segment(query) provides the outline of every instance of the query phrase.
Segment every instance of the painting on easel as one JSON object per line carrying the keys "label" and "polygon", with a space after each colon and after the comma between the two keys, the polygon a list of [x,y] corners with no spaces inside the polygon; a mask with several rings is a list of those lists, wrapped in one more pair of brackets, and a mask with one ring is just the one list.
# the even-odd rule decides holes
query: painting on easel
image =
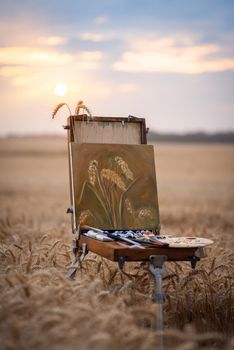
{"label": "painting on easel", "polygon": [[106,229],[159,229],[159,218],[158,203],[154,157],[154,151],[153,146],[146,145],[92,144],[76,144],[72,143],[73,173],[77,222],[82,225],[88,225]]}

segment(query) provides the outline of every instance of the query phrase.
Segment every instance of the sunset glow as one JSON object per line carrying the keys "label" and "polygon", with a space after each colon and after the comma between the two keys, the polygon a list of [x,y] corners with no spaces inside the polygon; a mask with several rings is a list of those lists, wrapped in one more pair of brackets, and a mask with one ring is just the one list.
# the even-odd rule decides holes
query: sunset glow
{"label": "sunset glow", "polygon": [[[1,102],[0,135],[24,133],[54,133],[54,124],[48,124],[51,109],[59,102],[66,102],[70,105],[76,105],[78,99],[85,101],[95,115],[125,116],[129,114],[146,118],[148,127],[152,130],[163,132],[185,132],[206,131],[210,132],[234,130],[234,102],[233,98],[234,84],[234,50],[233,46],[234,24],[232,15],[234,8],[234,2],[213,0],[198,0],[187,4],[184,0],[170,1],[107,1],[102,0],[92,5],[92,12],[89,3],[78,0],[70,0],[67,7],[65,0],[44,2],[20,0],[3,3],[0,14],[0,96]],[[77,13],[82,14],[77,21]]]}

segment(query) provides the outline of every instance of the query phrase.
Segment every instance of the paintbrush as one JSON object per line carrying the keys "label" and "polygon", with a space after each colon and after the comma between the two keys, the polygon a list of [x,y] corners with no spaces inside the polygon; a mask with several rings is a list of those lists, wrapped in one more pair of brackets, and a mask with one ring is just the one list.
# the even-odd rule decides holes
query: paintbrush
{"label": "paintbrush", "polygon": [[88,225],[83,225],[82,227],[81,225],[81,230],[91,230],[95,231],[99,233],[104,233],[104,231],[100,229],[93,227],[92,227]]}
{"label": "paintbrush", "polygon": [[109,233],[106,233],[107,236],[117,241],[122,240],[120,241],[124,241],[133,245],[137,248],[144,249],[146,248],[141,244],[142,243],[137,242],[134,240],[132,240],[128,238],[126,238],[120,235],[115,235],[111,233],[107,232]]}

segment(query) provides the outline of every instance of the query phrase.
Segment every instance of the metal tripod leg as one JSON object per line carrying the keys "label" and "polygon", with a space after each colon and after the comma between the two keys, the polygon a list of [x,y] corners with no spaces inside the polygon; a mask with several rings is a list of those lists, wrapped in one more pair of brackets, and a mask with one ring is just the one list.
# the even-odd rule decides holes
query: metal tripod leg
{"label": "metal tripod leg", "polygon": [[81,267],[81,264],[88,252],[86,243],[83,243],[81,248],[79,245],[79,241],[76,239],[75,238],[72,242],[73,258],[71,265],[67,273],[67,277],[71,278],[69,279],[74,279],[78,268]]}
{"label": "metal tripod leg", "polygon": [[[159,331],[163,331],[163,307],[164,297],[162,287],[162,278],[164,271],[164,263],[167,259],[168,258],[164,255],[151,255],[149,259],[150,263],[149,268],[150,271],[153,275],[155,280],[154,299],[157,305],[157,311],[156,330]],[[163,349],[163,338],[161,334],[160,339],[160,349]]]}

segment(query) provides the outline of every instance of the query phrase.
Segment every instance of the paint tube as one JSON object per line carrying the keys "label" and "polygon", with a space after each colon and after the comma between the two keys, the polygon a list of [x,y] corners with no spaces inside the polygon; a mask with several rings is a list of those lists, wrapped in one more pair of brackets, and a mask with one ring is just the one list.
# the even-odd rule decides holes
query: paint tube
{"label": "paint tube", "polygon": [[114,240],[113,239],[104,235],[100,234],[97,234],[95,238],[95,239],[106,242],[110,242]]}
{"label": "paint tube", "polygon": [[106,235],[99,233],[96,232],[92,230],[87,231],[89,232],[84,233],[84,235],[88,236],[88,237],[96,239],[100,241],[108,242],[113,241],[113,239],[109,237],[106,236]]}

